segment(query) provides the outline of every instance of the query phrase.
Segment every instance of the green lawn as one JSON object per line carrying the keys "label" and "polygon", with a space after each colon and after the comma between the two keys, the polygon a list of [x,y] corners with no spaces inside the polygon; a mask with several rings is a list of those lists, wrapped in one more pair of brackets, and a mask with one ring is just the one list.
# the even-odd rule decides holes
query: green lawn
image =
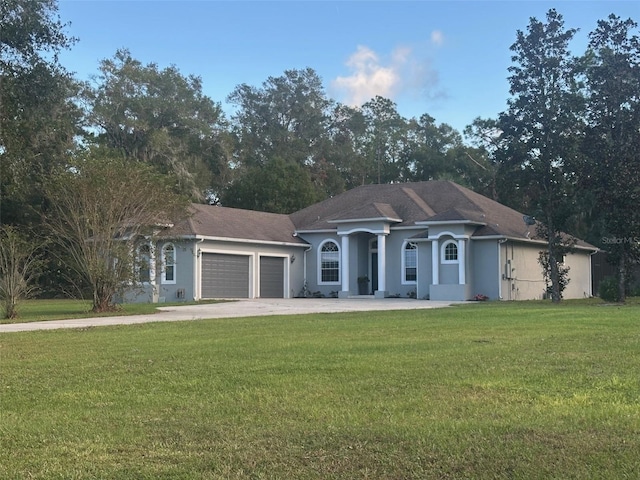
{"label": "green lawn", "polygon": [[[156,312],[158,306],[183,305],[197,303],[214,303],[217,301],[171,303],[155,304],[147,303],[125,304],[119,306],[117,311],[97,315],[91,311],[92,303],[89,301],[66,299],[40,300],[26,300],[19,303],[19,317],[11,321],[0,317],[0,324],[5,323],[17,323],[91,317],[100,316],[129,315],[151,314]],[[0,310],[0,314],[5,313]]]}
{"label": "green lawn", "polygon": [[488,303],[436,310],[232,319],[6,334],[0,335],[0,478],[7,479],[457,479],[610,479],[637,478],[640,464],[640,306],[602,306],[568,302],[559,306],[534,302]]}

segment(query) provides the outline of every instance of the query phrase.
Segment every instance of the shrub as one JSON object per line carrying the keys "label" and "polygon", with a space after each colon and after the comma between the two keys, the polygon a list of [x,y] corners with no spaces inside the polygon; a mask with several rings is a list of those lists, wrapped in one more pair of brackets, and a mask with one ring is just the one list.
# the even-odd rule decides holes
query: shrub
{"label": "shrub", "polygon": [[602,300],[609,302],[618,302],[619,298],[618,281],[616,277],[610,276],[602,280],[599,286],[599,295]]}

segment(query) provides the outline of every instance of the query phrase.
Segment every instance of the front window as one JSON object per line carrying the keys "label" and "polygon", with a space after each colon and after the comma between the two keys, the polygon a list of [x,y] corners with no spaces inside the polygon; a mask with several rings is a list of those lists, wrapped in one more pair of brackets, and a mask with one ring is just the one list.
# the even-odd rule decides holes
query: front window
{"label": "front window", "polygon": [[176,261],[175,252],[175,248],[173,244],[169,244],[164,247],[163,252],[163,283],[176,283],[175,259]]}
{"label": "front window", "polygon": [[339,283],[340,261],[340,252],[337,244],[331,240],[322,245],[320,252],[320,283]]}
{"label": "front window", "polygon": [[138,280],[142,283],[150,283],[152,276],[152,255],[151,246],[148,244],[143,244],[138,247],[137,256],[137,262]]}
{"label": "front window", "polygon": [[451,239],[443,244],[443,248],[442,250],[443,254],[442,263],[458,263],[458,246],[456,242]]}
{"label": "front window", "polygon": [[404,261],[404,283],[415,283],[417,279],[417,245],[414,243],[407,243],[403,249]]}

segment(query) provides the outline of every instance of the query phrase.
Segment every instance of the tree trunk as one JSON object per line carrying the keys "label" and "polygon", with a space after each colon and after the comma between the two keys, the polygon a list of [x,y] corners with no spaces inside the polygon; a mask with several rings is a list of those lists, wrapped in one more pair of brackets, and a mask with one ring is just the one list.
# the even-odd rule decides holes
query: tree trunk
{"label": "tree trunk", "polygon": [[551,298],[553,303],[559,303],[561,299],[560,279],[557,261],[558,246],[557,243],[557,237],[553,220],[550,214],[548,217],[547,224],[548,232],[547,230],[548,239],[547,237],[548,245],[549,275],[551,282]]}
{"label": "tree trunk", "polygon": [[553,303],[557,303],[561,301],[560,283],[558,266],[556,258],[556,251],[555,244],[550,243],[549,248],[549,262],[551,285],[551,297]]}
{"label": "tree trunk", "polygon": [[100,313],[112,311],[115,311],[116,309],[112,302],[112,294],[109,289],[98,286],[99,287],[94,288],[93,297],[93,304],[92,311],[95,313]]}
{"label": "tree trunk", "polygon": [[625,303],[626,301],[626,265],[626,256],[622,253],[619,260],[618,265],[618,303]]}

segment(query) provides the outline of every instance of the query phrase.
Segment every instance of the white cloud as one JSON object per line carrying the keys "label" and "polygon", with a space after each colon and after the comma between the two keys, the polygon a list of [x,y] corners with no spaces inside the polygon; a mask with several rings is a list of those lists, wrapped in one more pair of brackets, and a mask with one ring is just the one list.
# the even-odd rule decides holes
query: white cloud
{"label": "white cloud", "polygon": [[435,30],[431,32],[431,41],[434,45],[438,46],[442,46],[443,45],[445,40],[443,32],[439,30]]}
{"label": "white cloud", "polygon": [[332,83],[333,87],[344,95],[346,103],[353,106],[360,106],[375,96],[380,95],[389,98],[393,97],[398,87],[400,80],[397,70],[393,65],[387,66],[382,65],[378,56],[375,52],[364,46],[358,46],[356,52],[351,55],[345,64],[351,71],[350,76],[339,76]]}
{"label": "white cloud", "polygon": [[336,77],[331,83],[331,88],[340,101],[352,106],[360,106],[378,95],[393,100],[402,95],[432,98],[439,95],[433,92],[438,82],[438,75],[427,59],[418,59],[413,48],[405,46],[398,47],[385,58],[366,46],[358,46],[356,50],[347,60],[345,64],[350,71],[349,75]]}

